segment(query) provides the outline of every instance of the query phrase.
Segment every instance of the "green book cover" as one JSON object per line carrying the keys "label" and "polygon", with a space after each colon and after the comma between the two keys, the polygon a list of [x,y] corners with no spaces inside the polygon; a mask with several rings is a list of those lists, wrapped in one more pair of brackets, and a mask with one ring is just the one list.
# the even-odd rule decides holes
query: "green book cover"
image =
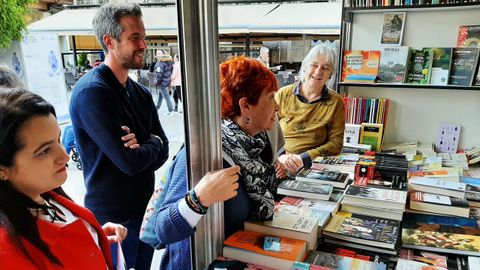
{"label": "green book cover", "polygon": [[407,83],[420,84],[430,84],[431,71],[433,60],[433,50],[426,48],[418,50],[416,49],[412,49],[409,65],[409,71],[407,79]]}

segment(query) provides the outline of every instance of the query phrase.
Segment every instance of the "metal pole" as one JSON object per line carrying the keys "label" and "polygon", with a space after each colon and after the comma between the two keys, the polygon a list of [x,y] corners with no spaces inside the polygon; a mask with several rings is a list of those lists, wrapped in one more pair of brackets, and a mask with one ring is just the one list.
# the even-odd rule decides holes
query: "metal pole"
{"label": "metal pole", "polygon": [[[185,108],[184,114],[186,126],[186,146],[188,157],[188,172],[190,188],[197,184],[207,171],[219,169],[222,167],[220,126],[220,105],[218,64],[218,18],[217,11],[218,5],[216,0],[177,0],[179,49],[183,76],[182,86]],[[197,225],[195,235],[191,238],[192,269],[203,269],[215,258],[221,254],[224,233],[223,228],[223,205],[217,204],[210,207],[208,213]]]}
{"label": "metal pole", "polygon": [[72,37],[72,47],[73,51],[74,63],[75,68],[77,68],[78,63],[77,62],[77,55],[76,42],[74,34]]}

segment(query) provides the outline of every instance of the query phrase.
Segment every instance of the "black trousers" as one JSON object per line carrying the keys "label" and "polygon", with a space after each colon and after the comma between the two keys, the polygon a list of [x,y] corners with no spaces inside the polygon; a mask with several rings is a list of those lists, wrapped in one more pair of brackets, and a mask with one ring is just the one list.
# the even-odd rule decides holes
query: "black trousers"
{"label": "black trousers", "polygon": [[174,93],[173,92],[173,97],[175,105],[175,108],[179,107],[178,106],[178,102],[179,100],[182,101],[181,94],[181,86],[175,86]]}

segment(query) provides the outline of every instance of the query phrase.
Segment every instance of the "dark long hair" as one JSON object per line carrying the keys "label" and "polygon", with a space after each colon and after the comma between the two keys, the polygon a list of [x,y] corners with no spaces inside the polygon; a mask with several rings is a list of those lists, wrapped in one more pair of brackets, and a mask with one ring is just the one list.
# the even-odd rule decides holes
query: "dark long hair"
{"label": "dark long hair", "polygon": [[[4,88],[0,88],[0,166],[9,167],[14,166],[14,159],[17,153],[25,147],[19,135],[19,132],[27,121],[36,116],[48,116],[51,114],[56,116],[53,106],[47,102],[40,96],[21,88],[8,89]],[[36,218],[29,209],[40,209],[46,207],[40,205],[24,194],[13,189],[8,181],[0,181],[0,228],[5,229],[11,241],[33,262],[33,260],[20,239],[24,238],[40,250],[47,256],[49,260],[57,264],[62,265],[58,259],[51,251],[48,246],[40,237],[39,231],[36,222]],[[54,191],[70,199],[61,188],[54,189]],[[49,197],[45,194],[41,195],[45,198]]]}

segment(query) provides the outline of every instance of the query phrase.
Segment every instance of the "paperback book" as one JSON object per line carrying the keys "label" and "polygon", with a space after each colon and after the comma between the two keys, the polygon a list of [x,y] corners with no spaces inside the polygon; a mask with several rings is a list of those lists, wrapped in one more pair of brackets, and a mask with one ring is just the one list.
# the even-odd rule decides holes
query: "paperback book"
{"label": "paperback book", "polygon": [[[426,266],[430,266],[434,270],[446,270],[450,269],[461,270],[469,270],[468,263],[468,259],[466,256],[454,255],[449,255],[430,252],[410,249],[401,249],[400,254],[400,259],[404,260],[413,261],[421,264],[421,268],[416,267],[412,268],[407,267],[413,264],[407,263],[402,263],[400,269],[410,270],[415,270],[430,269]],[[397,266],[398,269],[398,263]]]}
{"label": "paperback book", "polygon": [[323,234],[330,237],[359,244],[385,248],[393,250],[398,240],[400,224],[399,221],[390,220],[343,212],[339,212],[333,216],[331,220],[325,228]]}
{"label": "paperback book", "polygon": [[403,32],[405,22],[406,12],[391,12],[389,13],[384,13],[383,18],[383,23],[381,36],[381,40],[380,45],[394,45],[399,46],[402,44]]}
{"label": "paperback book", "polygon": [[431,71],[433,60],[433,51],[430,49],[424,48],[422,49],[412,49],[409,64],[407,80],[408,83],[419,84],[430,84]]}
{"label": "paperback book", "polygon": [[360,138],[360,143],[363,144],[367,144],[372,146],[372,151],[381,151],[382,146],[383,130],[383,124],[366,123],[362,123],[361,133]]}
{"label": "paperback book", "polygon": [[287,196],[280,200],[279,204],[286,204],[301,207],[307,207],[313,210],[320,211],[326,211],[332,213],[330,214],[335,214],[338,210],[340,202],[344,196],[342,191],[333,190],[329,200],[314,200],[295,197]]}
{"label": "paperback book", "polygon": [[381,208],[400,211],[404,211],[407,195],[407,191],[385,189],[377,188],[356,186],[350,185],[345,191],[343,203],[354,205],[367,206],[374,207],[380,206]]}
{"label": "paperback book", "polygon": [[409,61],[410,48],[407,46],[396,46],[394,47],[391,46],[387,47],[383,47],[381,51],[381,56],[378,77],[378,82],[387,83],[403,83],[405,80],[407,71],[408,59]]}
{"label": "paperback book", "polygon": [[224,243],[223,255],[228,258],[264,266],[280,270],[289,270],[292,268],[294,261],[303,261],[306,255],[306,242],[301,240],[292,239],[283,237],[280,238],[280,251],[268,251],[263,248],[265,238],[267,235],[259,233],[246,231],[238,231],[226,239]]}
{"label": "paperback book", "polygon": [[324,269],[350,270],[359,270],[363,269],[376,270],[387,270],[387,265],[380,263],[372,262],[365,260],[324,252],[318,251],[311,251],[308,256],[306,262],[307,263],[324,267]]}
{"label": "paperback book", "polygon": [[418,191],[414,191],[410,193],[410,208],[414,210],[437,213],[442,214],[451,215],[463,217],[469,217],[469,204],[465,198],[458,198],[435,194],[426,193]]}
{"label": "paperback book", "polygon": [[328,184],[315,183],[304,181],[285,180],[280,183],[277,189],[277,193],[285,195],[305,198],[310,199],[324,200],[328,200],[333,190],[333,186]]}
{"label": "paperback book", "polygon": [[479,55],[479,48],[453,48],[452,65],[449,80],[449,84],[453,85],[470,86],[474,83],[475,73],[477,67]]}
{"label": "paperback book", "polygon": [[357,124],[353,124],[347,123],[345,124],[344,139],[344,143],[348,143],[359,144],[360,132],[361,125]]}
{"label": "paperback book", "polygon": [[457,42],[457,47],[476,47],[480,48],[480,25],[461,25],[463,26],[459,26]]}
{"label": "paperback book", "polygon": [[434,47],[436,48],[427,48],[433,50],[433,60],[431,72],[431,77],[430,84],[435,85],[447,85],[448,83],[451,64],[453,51],[453,48],[440,48]]}
{"label": "paperback book", "polygon": [[409,181],[409,188],[413,190],[442,195],[455,197],[460,198],[464,198],[466,190],[466,184],[458,182],[440,179],[441,178],[416,177],[412,177]]}
{"label": "paperback book", "polygon": [[344,55],[342,69],[342,75],[341,80],[342,82],[361,83],[374,83],[378,73],[379,64],[380,56],[380,51],[376,50],[372,51],[362,50],[345,50]]}
{"label": "paperback book", "polygon": [[338,171],[329,170],[325,169],[318,169],[319,166],[316,165],[317,169],[312,168],[310,169],[303,169],[296,175],[295,180],[309,182],[317,184],[326,184],[331,185],[334,187],[344,189],[347,183],[349,178],[349,174]]}
{"label": "paperback book", "polygon": [[382,188],[386,189],[403,190],[407,190],[407,183],[397,178],[398,179],[381,180],[383,179],[371,179],[367,177],[361,176],[360,176],[355,179],[354,184],[356,186],[367,187]]}

